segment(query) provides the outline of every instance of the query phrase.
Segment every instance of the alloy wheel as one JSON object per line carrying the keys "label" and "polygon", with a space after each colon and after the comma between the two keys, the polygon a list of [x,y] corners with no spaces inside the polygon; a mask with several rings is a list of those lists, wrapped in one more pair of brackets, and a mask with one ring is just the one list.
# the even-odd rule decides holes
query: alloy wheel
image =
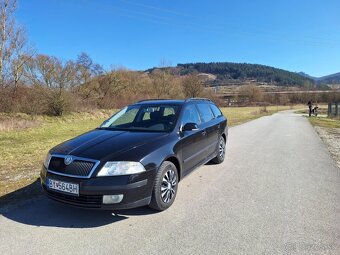
{"label": "alloy wheel", "polygon": [[225,154],[225,143],[223,138],[220,139],[219,148],[219,155],[221,159],[223,159]]}
{"label": "alloy wheel", "polygon": [[172,200],[175,196],[176,190],[177,180],[176,175],[173,169],[169,169],[164,175],[162,180],[161,189],[161,196],[164,203],[168,203],[172,201]]}

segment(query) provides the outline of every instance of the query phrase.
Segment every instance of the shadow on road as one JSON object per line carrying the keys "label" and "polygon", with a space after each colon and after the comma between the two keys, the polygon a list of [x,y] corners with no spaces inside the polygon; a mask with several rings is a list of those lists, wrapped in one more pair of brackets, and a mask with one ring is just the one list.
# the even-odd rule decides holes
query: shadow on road
{"label": "shadow on road", "polygon": [[33,183],[23,188],[4,196],[0,197],[0,214],[4,217],[13,221],[24,224],[36,226],[47,226],[65,228],[94,228],[118,222],[129,218],[129,216],[139,216],[156,213],[147,207],[143,207],[129,210],[124,210],[116,211],[113,213],[109,211],[89,210],[72,207],[50,200],[42,194],[39,183],[39,179]]}

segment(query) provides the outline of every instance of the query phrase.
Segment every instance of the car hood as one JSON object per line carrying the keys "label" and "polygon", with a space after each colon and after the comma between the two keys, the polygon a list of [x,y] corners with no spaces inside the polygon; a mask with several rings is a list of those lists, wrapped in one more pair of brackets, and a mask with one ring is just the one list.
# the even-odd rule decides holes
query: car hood
{"label": "car hood", "polygon": [[138,147],[152,142],[163,137],[169,135],[166,133],[142,132],[128,131],[122,131],[104,130],[96,129],[65,142],[55,147],[51,151],[50,153],[67,155],[67,154],[76,156],[101,160],[102,159],[108,159],[113,157],[124,152]]}

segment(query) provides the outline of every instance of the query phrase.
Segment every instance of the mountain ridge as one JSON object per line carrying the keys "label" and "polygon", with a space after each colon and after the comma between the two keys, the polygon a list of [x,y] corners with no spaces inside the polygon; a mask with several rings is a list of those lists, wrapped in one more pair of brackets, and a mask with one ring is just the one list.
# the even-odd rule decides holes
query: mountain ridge
{"label": "mountain ridge", "polygon": [[306,73],[302,72],[298,72],[298,74],[303,76],[306,77],[313,79],[317,84],[340,84],[340,72],[335,73],[319,77],[315,77],[311,76]]}
{"label": "mountain ridge", "polygon": [[211,62],[209,63],[201,62],[195,63],[187,63],[183,64],[179,63],[174,67],[152,68],[145,71],[148,72],[152,72],[157,69],[165,69],[171,71],[172,74],[183,75],[195,73],[207,75],[208,74],[213,75],[217,78],[208,81],[211,86],[226,86],[235,84],[238,85],[242,85],[242,83],[248,82],[267,85],[273,85],[287,87],[297,86],[300,87],[315,87],[315,80],[311,78],[300,75],[300,74],[282,69],[264,65],[244,63],[222,62]]}
{"label": "mountain ridge", "polygon": [[266,65],[245,63],[223,62],[196,62],[194,63],[180,63],[175,66],[169,67],[156,67],[145,70],[147,72],[151,72],[157,69],[164,69],[171,70],[172,73],[179,75],[184,75],[192,73],[196,73],[204,75],[211,75],[217,77],[214,79],[209,79],[209,83],[213,86],[223,86],[231,84],[239,83],[239,84],[245,81],[250,81],[254,82],[280,86],[288,86],[309,87],[331,85],[336,84],[340,84],[340,72],[320,77],[315,77],[301,71],[299,72],[294,72]]}

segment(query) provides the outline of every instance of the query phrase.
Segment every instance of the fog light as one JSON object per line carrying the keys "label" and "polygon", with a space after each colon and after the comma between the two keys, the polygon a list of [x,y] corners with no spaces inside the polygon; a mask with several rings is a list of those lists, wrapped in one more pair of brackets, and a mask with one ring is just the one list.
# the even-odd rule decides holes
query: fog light
{"label": "fog light", "polygon": [[123,195],[121,194],[117,195],[104,195],[103,198],[103,204],[111,204],[120,203],[122,201],[123,197]]}

